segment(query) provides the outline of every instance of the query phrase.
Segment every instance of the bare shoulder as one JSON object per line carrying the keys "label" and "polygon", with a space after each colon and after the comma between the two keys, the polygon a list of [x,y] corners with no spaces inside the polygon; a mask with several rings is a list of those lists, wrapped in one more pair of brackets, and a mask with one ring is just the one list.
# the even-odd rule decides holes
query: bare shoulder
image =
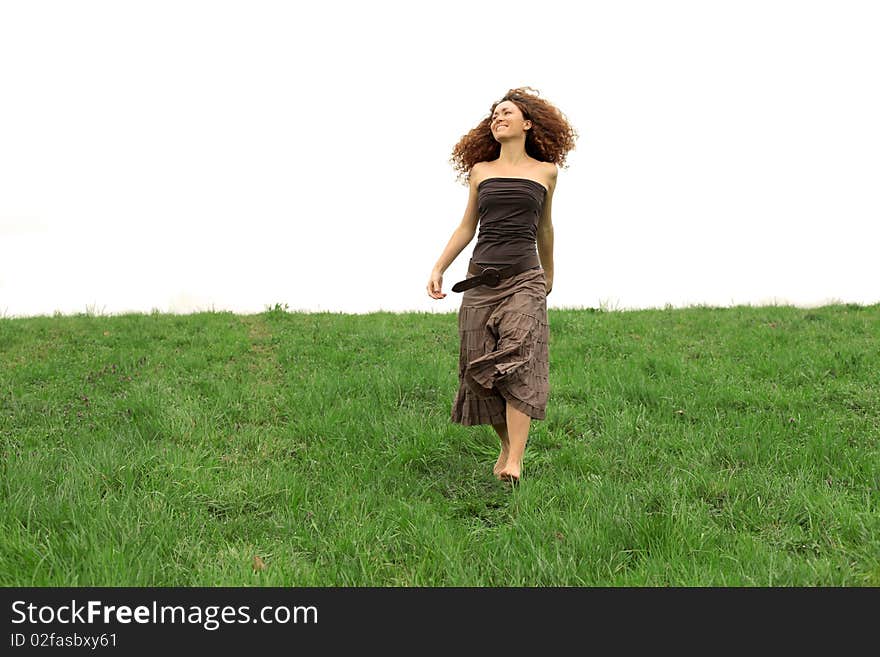
{"label": "bare shoulder", "polygon": [[558,176],[558,166],[553,162],[542,162],[543,175],[548,184],[548,189],[552,192],[555,188]]}
{"label": "bare shoulder", "polygon": [[474,164],[470,171],[470,178],[471,186],[474,188],[489,174],[487,161],[482,161]]}

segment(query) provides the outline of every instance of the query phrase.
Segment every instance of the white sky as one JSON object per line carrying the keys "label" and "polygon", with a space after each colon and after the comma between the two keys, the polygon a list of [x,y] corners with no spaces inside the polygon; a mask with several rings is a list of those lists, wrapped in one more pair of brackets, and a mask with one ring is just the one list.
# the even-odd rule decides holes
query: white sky
{"label": "white sky", "polygon": [[445,273],[443,301],[429,299],[427,277],[464,212],[468,194],[447,160],[455,144],[511,86],[532,86],[564,112],[581,135],[553,195],[555,281],[549,307],[634,308],[734,303],[815,305],[835,301],[880,302],[877,256],[880,197],[880,3],[839,0],[531,2],[333,2],[55,1],[26,0],[0,3],[0,317],[82,312],[230,310],[248,314],[284,302],[290,310],[454,312],[462,299],[449,288],[464,275],[476,237]]}

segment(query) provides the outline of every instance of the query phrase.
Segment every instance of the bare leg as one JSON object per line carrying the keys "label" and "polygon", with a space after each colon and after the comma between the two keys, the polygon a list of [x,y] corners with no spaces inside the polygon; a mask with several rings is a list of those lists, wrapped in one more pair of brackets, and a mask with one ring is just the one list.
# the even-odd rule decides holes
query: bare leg
{"label": "bare leg", "polygon": [[509,448],[509,439],[506,424],[501,423],[492,425],[495,431],[497,432],[501,442],[501,450],[497,461],[493,469],[494,474],[498,479],[501,468],[505,466],[508,458]]}
{"label": "bare leg", "polygon": [[519,482],[522,466],[522,461],[528,437],[531,420],[530,416],[516,409],[509,402],[506,406],[506,414],[509,443],[509,448],[507,462],[497,473],[501,479]]}

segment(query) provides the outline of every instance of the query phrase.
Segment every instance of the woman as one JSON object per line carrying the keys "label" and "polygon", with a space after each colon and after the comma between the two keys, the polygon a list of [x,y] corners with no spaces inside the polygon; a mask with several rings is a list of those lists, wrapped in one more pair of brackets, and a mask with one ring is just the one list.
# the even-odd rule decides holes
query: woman
{"label": "woman", "polygon": [[492,105],[489,115],[459,141],[450,160],[471,188],[464,216],[430,274],[427,289],[430,298],[443,299],[442,274],[474,237],[479,222],[480,231],[468,269],[468,278],[452,288],[464,292],[457,320],[460,340],[459,389],[452,408],[451,421],[466,425],[491,424],[501,440],[501,450],[493,470],[496,477],[517,484],[522,474],[522,461],[532,419],[544,420],[549,387],[548,325],[546,299],[553,286],[553,230],[550,210],[559,168],[578,136],[560,111],[527,87],[513,89]]}

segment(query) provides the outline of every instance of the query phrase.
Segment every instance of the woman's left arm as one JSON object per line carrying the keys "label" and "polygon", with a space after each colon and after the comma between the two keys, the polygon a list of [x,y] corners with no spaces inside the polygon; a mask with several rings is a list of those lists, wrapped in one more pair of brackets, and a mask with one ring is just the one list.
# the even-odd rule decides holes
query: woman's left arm
{"label": "woman's left arm", "polygon": [[549,163],[548,171],[550,175],[550,183],[546,193],[542,213],[538,223],[536,240],[539,258],[545,273],[547,295],[552,290],[554,274],[553,249],[552,200],[557,180],[558,168],[556,164]]}

